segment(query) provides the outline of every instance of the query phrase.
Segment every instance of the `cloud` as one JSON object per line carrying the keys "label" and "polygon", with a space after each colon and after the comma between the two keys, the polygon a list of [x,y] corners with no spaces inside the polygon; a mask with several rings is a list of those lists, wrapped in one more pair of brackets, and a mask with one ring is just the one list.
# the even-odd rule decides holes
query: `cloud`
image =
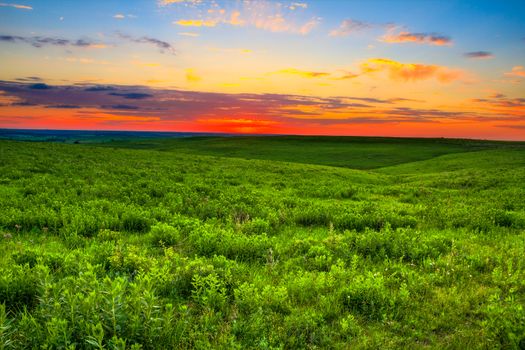
{"label": "cloud", "polygon": [[288,8],[291,10],[295,10],[300,8],[304,9],[308,8],[308,7],[307,3],[292,2],[290,6]]}
{"label": "cloud", "polygon": [[355,73],[349,72],[343,72],[345,73],[341,76],[332,78],[332,79],[337,80],[344,80],[353,79],[359,77],[360,75]]}
{"label": "cloud", "polygon": [[525,125],[507,125],[504,124],[500,125],[496,125],[494,126],[506,128],[510,128],[522,130],[522,129],[525,130]]}
{"label": "cloud", "polygon": [[[71,85],[55,86],[40,90],[32,89],[30,83],[10,82],[0,81],[0,96],[4,96],[1,103],[22,110],[30,105],[33,111],[36,107],[70,109],[70,117],[85,120],[139,120],[165,122],[194,122],[200,120],[217,121],[229,119],[229,123],[247,126],[258,121],[270,121],[276,125],[280,123],[315,123],[319,125],[411,123],[437,123],[444,120],[467,121],[494,121],[514,123],[525,120],[524,107],[494,107],[487,103],[471,104],[472,110],[468,111],[468,105],[461,105],[454,109],[417,108],[398,104],[410,101],[401,97],[384,99],[356,96],[336,97],[322,97],[282,94],[215,93],[169,89],[155,89],[143,86],[126,86],[112,85],[110,93],[106,89],[93,91],[87,90],[98,86]],[[525,104],[525,99],[511,99],[514,104]],[[133,100],[132,104],[123,103],[123,99]]]}
{"label": "cloud", "polygon": [[481,103],[489,105],[493,107],[503,107],[512,108],[521,107],[525,107],[525,98],[508,98],[503,95],[499,95],[495,96],[489,96],[489,98],[481,98],[473,99],[472,101],[477,103]]}
{"label": "cloud", "polygon": [[433,33],[413,33],[406,31],[402,31],[395,34],[396,28],[391,28],[380,40],[387,43],[410,43],[425,44],[439,46],[452,45],[452,41],[450,37],[444,35]]}
{"label": "cloud", "polygon": [[38,48],[45,46],[73,47],[86,48],[105,48],[106,45],[86,39],[81,39],[73,40],[61,38],[46,37],[38,36],[29,37],[8,35],[0,35],[0,42],[19,43],[26,43]]}
{"label": "cloud", "polygon": [[[233,118],[246,117],[269,116],[277,118],[286,117],[315,116],[327,111],[335,113],[348,113],[353,109],[361,109],[373,104],[395,104],[393,100],[372,99],[356,97],[336,97],[326,98],[296,95],[274,94],[239,94],[213,93],[177,90],[159,89],[137,86],[81,86],[77,85],[61,86],[50,86],[38,92],[31,88],[32,84],[0,81],[0,91],[10,95],[8,102],[23,102],[35,105],[49,106],[56,105],[77,105],[82,108],[105,108],[112,107],[118,114],[120,109],[127,113],[135,109],[140,109],[141,115],[154,115],[163,118],[191,118],[195,117],[210,118],[228,116]],[[134,100],[133,108],[121,107],[129,105],[122,103],[122,98]],[[365,99],[367,104],[361,103]]]}
{"label": "cloud", "polygon": [[31,77],[26,77],[14,79],[17,81],[24,82],[29,82],[42,81],[42,78],[35,76],[29,76]]}
{"label": "cloud", "polygon": [[494,58],[494,55],[492,53],[485,51],[477,51],[473,52],[468,52],[464,54],[465,57],[475,59],[489,59]]}
{"label": "cloud", "polygon": [[319,18],[313,18],[301,26],[298,30],[298,33],[304,35],[308,34],[310,32],[320,23],[321,19]]}
{"label": "cloud", "polygon": [[352,19],[344,19],[338,28],[333,30],[328,34],[331,36],[346,36],[371,28],[372,24]]}
{"label": "cloud", "polygon": [[189,68],[185,70],[186,77],[186,81],[192,83],[198,82],[201,81],[201,77],[196,73],[194,69],[190,68]]}
{"label": "cloud", "polygon": [[116,90],[116,88],[112,86],[93,86],[85,89],[84,91],[92,92],[96,92],[111,91]]}
{"label": "cloud", "polygon": [[373,58],[367,60],[361,64],[361,68],[362,74],[371,74],[385,72],[391,80],[410,82],[434,78],[443,83],[448,83],[463,77],[463,72],[459,70],[437,65],[430,65],[415,63],[403,63],[384,58]]}
{"label": "cloud", "polygon": [[58,105],[51,105],[45,106],[45,108],[60,109],[77,109],[82,108],[82,107],[78,105],[65,104],[62,104]]}
{"label": "cloud", "polygon": [[522,66],[514,66],[511,71],[512,72],[508,72],[504,73],[505,75],[510,76],[525,78],[525,68]]}
{"label": "cloud", "polygon": [[18,4],[8,3],[0,3],[0,7],[12,7],[18,9],[28,10],[32,10],[34,9],[30,6]]}
{"label": "cloud", "polygon": [[364,102],[376,104],[394,104],[400,102],[424,102],[424,101],[412,99],[402,98],[397,98],[383,99],[364,97],[354,97],[345,96],[341,97],[337,97],[343,100],[361,101]]}
{"label": "cloud", "polygon": [[[298,9],[307,10],[307,4],[297,2],[287,6],[277,2],[261,0],[254,0],[250,1],[239,1],[235,7],[225,8],[220,8],[218,4],[207,9],[198,9],[193,16],[195,18],[181,18],[172,23],[184,27],[215,27],[219,25],[229,25],[239,27],[245,26],[273,32],[285,32],[305,35],[311,32],[322,20],[318,17],[305,17],[303,11],[297,11]],[[179,1],[168,3],[173,3],[186,6],[188,2]],[[196,6],[201,4],[201,2],[193,2],[192,0],[191,4]],[[159,5],[164,6],[169,4],[163,2]],[[210,3],[202,2],[205,6]]]}
{"label": "cloud", "polygon": [[117,13],[112,17],[119,20],[127,18],[133,19],[137,18],[137,16],[132,14],[128,14],[126,15],[121,13]]}
{"label": "cloud", "polygon": [[36,83],[28,86],[30,87],[28,88],[35,90],[45,90],[50,89],[52,88],[48,85],[44,83]]}
{"label": "cloud", "polygon": [[329,73],[323,72],[308,71],[300,70],[293,68],[287,68],[289,69],[285,69],[274,72],[273,74],[282,74],[297,75],[306,78],[317,78],[327,76],[329,75]]}
{"label": "cloud", "polygon": [[245,24],[245,21],[240,18],[241,14],[239,11],[233,11],[231,14],[229,21],[225,22],[227,23],[234,26],[241,26]]}
{"label": "cloud", "polygon": [[146,93],[110,93],[109,95],[115,96],[119,96],[123,97],[127,99],[143,99],[152,97],[153,95]]}
{"label": "cloud", "polygon": [[189,3],[190,4],[198,4],[202,2],[202,0],[159,0],[158,3],[159,6],[167,6],[173,4]]}
{"label": "cloud", "polygon": [[214,27],[216,26],[218,22],[214,20],[204,20],[196,19],[198,20],[188,19],[182,19],[174,22],[172,23],[176,24],[180,26],[191,27]]}
{"label": "cloud", "polygon": [[189,32],[179,32],[178,35],[192,37],[198,37],[200,34],[199,33]]}
{"label": "cloud", "polygon": [[176,50],[170,43],[154,38],[146,36],[140,37],[134,37],[130,35],[124,34],[120,32],[116,34],[122,39],[127,40],[131,42],[137,43],[148,44],[153,45],[157,47],[161,53],[167,52],[174,55],[176,54]]}
{"label": "cloud", "polygon": [[101,106],[101,108],[113,109],[122,110],[136,110],[141,109],[137,106],[121,104],[116,104],[118,105],[105,106]]}
{"label": "cloud", "polygon": [[68,62],[72,62],[84,64],[92,64],[103,65],[107,65],[111,64],[110,62],[106,61],[102,61],[89,58],[79,57],[68,57],[64,58],[60,58],[62,61],[62,59]]}

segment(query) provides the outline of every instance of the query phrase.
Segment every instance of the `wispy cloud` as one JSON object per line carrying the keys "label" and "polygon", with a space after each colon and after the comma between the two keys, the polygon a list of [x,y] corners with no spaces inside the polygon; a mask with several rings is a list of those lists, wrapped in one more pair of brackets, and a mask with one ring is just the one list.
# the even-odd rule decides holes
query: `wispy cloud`
{"label": "wispy cloud", "polygon": [[192,32],[179,32],[178,35],[183,36],[193,37],[197,37],[201,34],[198,33]]}
{"label": "wispy cloud", "polygon": [[204,20],[196,19],[198,20],[188,19],[183,19],[173,22],[175,24],[186,27],[213,27],[217,25],[218,21],[214,20]]}
{"label": "wispy cloud", "polygon": [[496,125],[497,127],[510,128],[522,130],[522,129],[525,130],[525,125],[521,124],[515,125],[505,124],[501,124],[503,125]]}
{"label": "wispy cloud", "polygon": [[25,5],[10,3],[0,3],[0,7],[12,7],[17,9],[28,10],[33,10],[33,7]]}
{"label": "wispy cloud", "polygon": [[525,108],[525,98],[509,98],[504,95],[499,95],[497,96],[491,96],[488,98],[480,98],[471,100],[474,102],[480,103],[487,104],[494,107],[506,107],[511,108],[518,107]]}
{"label": "wispy cloud", "polygon": [[133,19],[137,18],[137,16],[132,14],[127,14],[127,15],[120,13],[118,13],[114,15],[113,18],[120,20],[127,18]]}
{"label": "wispy cloud", "polygon": [[96,60],[91,58],[79,57],[73,57],[69,56],[71,57],[61,58],[68,62],[73,62],[83,64],[89,64],[104,65],[108,65],[111,63],[110,62],[102,60]]}
{"label": "wispy cloud", "polygon": [[514,66],[510,72],[506,72],[505,75],[510,76],[525,78],[525,68],[522,66]]}
{"label": "wispy cloud", "polygon": [[170,43],[154,38],[146,36],[140,37],[134,37],[130,35],[124,34],[120,32],[116,34],[122,39],[127,40],[131,42],[138,43],[154,45],[159,49],[161,53],[169,53],[175,55],[177,50],[173,47]]}
{"label": "wispy cloud", "polygon": [[15,79],[16,81],[25,82],[37,82],[42,81],[42,78],[37,76],[31,76],[29,77],[24,77]]}
{"label": "wispy cloud", "polygon": [[294,10],[299,8],[306,9],[308,6],[308,4],[306,3],[292,2],[290,6],[288,7],[290,10]]}
{"label": "wispy cloud", "polygon": [[449,37],[441,34],[433,33],[414,33],[406,31],[397,32],[397,28],[393,27],[395,28],[390,28],[387,32],[380,40],[387,43],[408,43],[425,44],[439,46],[445,46],[452,45],[452,39]]}
{"label": "wispy cloud", "polygon": [[158,2],[159,6],[167,6],[173,4],[189,3],[190,4],[198,4],[203,2],[203,0],[159,0]]}
{"label": "wispy cloud", "polygon": [[494,58],[494,56],[491,52],[483,51],[476,51],[472,52],[468,52],[464,54],[465,57],[475,59],[489,59]]}
{"label": "wispy cloud", "polygon": [[[306,3],[295,2],[287,6],[277,2],[261,0],[255,0],[251,1],[242,1],[233,9],[220,8],[217,4],[207,9],[201,7],[209,6],[209,2],[191,2],[192,5],[201,5],[193,18],[182,18],[175,21],[173,23],[180,26],[189,27],[215,27],[219,25],[229,25],[239,27],[247,26],[273,32],[285,32],[305,35],[309,33],[320,23],[321,19],[315,16],[305,17],[303,12],[308,8]],[[182,5],[187,4],[186,0],[168,3]],[[168,4],[161,4],[162,7]]]}
{"label": "wispy cloud", "polygon": [[81,39],[73,40],[61,38],[47,37],[37,36],[29,37],[9,35],[0,35],[0,42],[19,43],[26,43],[38,48],[46,46],[76,47],[83,48],[105,48],[108,46],[102,43],[93,41],[89,39]]}
{"label": "wispy cloud", "polygon": [[371,74],[379,72],[387,73],[388,77],[392,80],[409,82],[410,81],[416,81],[434,78],[443,83],[448,83],[463,77],[463,71],[456,69],[452,69],[444,66],[434,65],[429,65],[417,63],[403,63],[385,58],[373,58],[367,60],[361,64],[361,69],[363,74]]}
{"label": "wispy cloud", "polygon": [[324,77],[329,75],[330,74],[326,72],[308,71],[300,70],[293,68],[288,68],[286,69],[281,70],[271,73],[274,74],[280,74],[295,75],[306,78],[315,78]]}
{"label": "wispy cloud", "polygon": [[340,80],[344,80],[353,79],[358,77],[361,75],[351,72],[344,71],[342,75],[333,78],[331,79]]}
{"label": "wispy cloud", "polygon": [[333,30],[328,34],[331,36],[347,36],[367,29],[372,28],[372,24],[365,22],[353,19],[344,19],[338,28]]}

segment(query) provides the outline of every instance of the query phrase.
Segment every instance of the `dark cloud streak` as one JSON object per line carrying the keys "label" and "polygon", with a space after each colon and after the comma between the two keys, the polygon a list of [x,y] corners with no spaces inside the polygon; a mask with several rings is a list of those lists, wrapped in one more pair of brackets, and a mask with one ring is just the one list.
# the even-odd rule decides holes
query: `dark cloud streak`
{"label": "dark cloud streak", "polygon": [[96,42],[92,41],[89,39],[83,39],[73,40],[61,38],[46,37],[38,36],[29,37],[8,35],[0,35],[0,42],[17,43],[24,43],[32,45],[33,47],[40,48],[46,46],[72,47],[76,47],[85,48],[92,47],[103,44]]}
{"label": "dark cloud streak", "polygon": [[494,57],[494,56],[491,52],[483,51],[477,51],[473,52],[468,52],[464,54],[465,57],[473,59],[489,59]]}
{"label": "dark cloud streak", "polygon": [[136,37],[118,32],[117,35],[122,39],[132,42],[137,43],[154,45],[159,49],[161,53],[167,53],[175,55],[177,50],[173,47],[170,43],[154,38],[146,36],[140,37]]}

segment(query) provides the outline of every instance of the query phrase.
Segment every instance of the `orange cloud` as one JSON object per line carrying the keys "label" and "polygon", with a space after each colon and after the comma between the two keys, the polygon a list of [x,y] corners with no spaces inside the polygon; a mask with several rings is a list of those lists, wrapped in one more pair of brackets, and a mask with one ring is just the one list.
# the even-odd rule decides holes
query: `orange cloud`
{"label": "orange cloud", "polygon": [[322,72],[306,71],[300,70],[293,68],[287,68],[289,69],[285,69],[274,72],[276,74],[288,74],[297,75],[306,78],[317,78],[330,75],[328,74],[330,73]]}
{"label": "orange cloud", "polygon": [[9,95],[4,91],[0,90],[0,106],[9,105],[14,104],[19,102],[23,102],[23,100],[18,97]]}
{"label": "orange cloud", "polygon": [[416,63],[403,63],[388,59],[382,58],[371,58],[361,64],[361,69],[364,75],[365,74],[380,72],[386,72],[390,79],[398,81],[416,81],[434,78],[443,83],[448,83],[463,77],[463,72],[460,70],[451,69],[445,66],[433,65],[428,65]]}
{"label": "orange cloud", "polygon": [[522,66],[516,66],[512,68],[511,72],[506,72],[505,75],[510,76],[520,77],[525,78],[525,68]]}
{"label": "orange cloud", "polygon": [[440,46],[451,45],[452,41],[449,37],[442,35],[430,33],[412,33],[405,31],[398,33],[394,33],[390,29],[389,32],[381,38],[381,41],[388,43],[408,43],[427,44],[431,45]]}
{"label": "orange cloud", "polygon": [[241,26],[245,24],[245,21],[241,19],[240,18],[241,13],[238,11],[233,11],[230,18],[227,22],[228,23],[235,26]]}

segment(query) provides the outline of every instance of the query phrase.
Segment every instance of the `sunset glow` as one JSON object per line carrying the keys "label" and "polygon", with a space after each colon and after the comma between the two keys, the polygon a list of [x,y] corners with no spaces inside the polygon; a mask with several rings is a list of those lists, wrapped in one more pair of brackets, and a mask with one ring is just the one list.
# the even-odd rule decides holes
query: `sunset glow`
{"label": "sunset glow", "polygon": [[30,0],[0,4],[0,128],[22,128],[181,131],[263,134],[358,135],[473,138],[511,140],[525,140],[525,4],[521,1],[424,1],[239,1],[170,0],[66,2]]}

